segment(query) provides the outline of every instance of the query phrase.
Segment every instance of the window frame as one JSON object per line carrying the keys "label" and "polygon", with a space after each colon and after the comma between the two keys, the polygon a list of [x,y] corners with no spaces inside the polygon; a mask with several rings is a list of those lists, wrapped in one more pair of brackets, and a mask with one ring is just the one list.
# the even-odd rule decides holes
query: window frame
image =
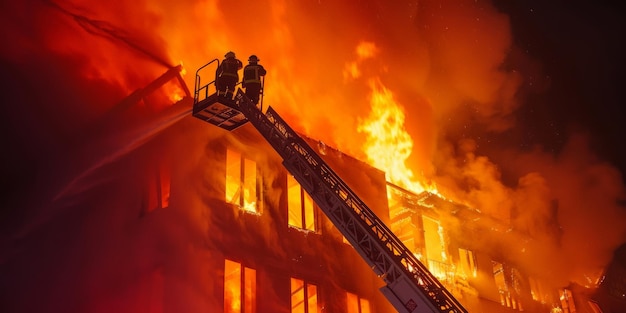
{"label": "window frame", "polygon": [[[369,299],[364,298],[357,294],[346,291],[346,312],[349,313],[371,313],[372,309],[371,303]],[[356,308],[352,307],[351,306],[352,301],[350,301],[351,296],[356,300],[355,302],[357,306]]]}
{"label": "window frame", "polygon": [[[290,280],[290,313],[321,313],[320,296],[318,285],[312,283],[306,280],[294,277],[291,277]],[[294,311],[294,300],[300,292],[301,289],[302,295],[302,310],[298,311]],[[299,282],[301,287],[294,291],[294,282]],[[314,296],[309,295],[312,289],[316,292]],[[310,299],[314,299],[314,303],[310,303]]]}
{"label": "window frame", "polygon": [[[287,197],[287,222],[289,227],[296,228],[300,230],[318,233],[320,232],[318,211],[315,203],[312,198],[296,179],[292,175],[288,174],[286,179]],[[292,212],[297,210],[299,212],[296,217],[300,219],[297,224],[292,223]],[[298,189],[296,193],[299,199],[292,201],[291,196],[295,193],[292,193],[293,187]],[[300,208],[294,208],[294,204]],[[312,219],[309,224],[308,218]]]}
{"label": "window frame", "polygon": [[[225,187],[224,196],[225,202],[232,204],[241,210],[251,214],[262,215],[264,205],[263,192],[263,177],[262,172],[257,162],[253,159],[248,157],[240,151],[228,147],[226,148],[225,163]],[[254,201],[252,207],[248,204],[246,194],[249,190],[251,186],[254,186],[252,192],[254,195]],[[253,168],[254,183],[248,181],[250,176],[248,172]],[[230,173],[233,165],[237,166],[236,173]],[[235,190],[231,190],[233,185],[237,186]],[[231,159],[236,156],[236,160]]]}
{"label": "window frame", "polygon": [[[224,312],[229,313],[257,313],[257,270],[246,266],[242,263],[229,259],[224,259],[224,283],[223,287],[224,307]],[[231,303],[227,303],[229,298],[226,295],[227,291],[230,290],[228,276],[232,273],[229,273],[229,263],[233,267],[238,267],[237,272],[238,277],[235,277],[236,284],[234,286],[238,289],[236,295],[239,299],[239,309],[233,308]]]}

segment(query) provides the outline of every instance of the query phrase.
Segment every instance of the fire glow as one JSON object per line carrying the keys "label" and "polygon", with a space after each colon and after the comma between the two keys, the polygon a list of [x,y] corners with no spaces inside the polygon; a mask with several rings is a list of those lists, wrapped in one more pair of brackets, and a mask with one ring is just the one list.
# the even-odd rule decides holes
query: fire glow
{"label": "fire glow", "polygon": [[[502,69],[511,47],[508,19],[487,3],[467,1],[420,1],[418,6],[365,6],[360,2],[324,1],[271,1],[263,6],[253,1],[186,1],[181,4],[168,1],[102,3],[97,1],[67,2],[66,7],[44,0],[34,8],[14,3],[14,18],[3,19],[3,23],[38,20],[6,37],[13,39],[2,55],[17,64],[32,64],[30,76],[39,64],[48,65],[39,85],[52,85],[49,97],[72,94],[63,104],[42,111],[56,114],[39,118],[58,131],[42,130],[54,140],[28,141],[30,145],[45,147],[51,142],[63,144],[77,139],[63,137],[68,133],[82,133],[84,124],[101,117],[119,101],[170,68],[173,59],[193,70],[232,49],[243,61],[251,54],[257,54],[268,71],[264,103],[273,106],[298,130],[364,160],[387,173],[389,181],[416,193],[427,191],[451,198],[487,213],[516,212],[511,222],[520,230],[537,238],[535,247],[519,247],[519,240],[509,244],[521,266],[550,278],[559,286],[575,281],[594,286],[614,247],[622,241],[624,215],[615,201],[625,192],[616,169],[595,157],[583,136],[572,134],[570,141],[558,155],[539,150],[515,151],[515,144],[500,149],[509,163],[504,168],[482,154],[471,137],[511,129],[514,111],[521,103],[515,97],[522,78],[519,73]],[[254,174],[251,169],[227,177],[226,196],[247,211],[259,211],[253,194],[244,192]],[[450,263],[445,248],[442,225],[430,221],[438,236],[428,242],[439,255],[422,257]],[[186,95],[177,85],[165,86],[166,103],[144,103],[152,109],[161,111]],[[69,280],[91,279],[90,283],[110,273],[96,267],[79,270]],[[431,266],[441,279],[455,270],[440,264]],[[103,260],[118,247],[111,244],[94,254]],[[503,171],[517,178],[507,185],[501,179]],[[255,19],[246,18],[242,13],[253,9],[259,12]],[[476,126],[476,133],[461,132],[465,125]],[[555,224],[562,233],[557,239],[550,229]],[[184,75],[187,85],[192,87],[194,77]],[[45,304],[61,302],[52,294]],[[110,299],[103,296],[92,301],[104,304]],[[304,214],[293,220],[313,220]],[[467,268],[463,276],[477,275]],[[230,181],[243,176],[244,183]],[[123,247],[129,240],[117,238]],[[245,276],[246,268],[235,273]],[[59,77],[59,68],[68,72]],[[124,272],[133,272],[132,263]],[[58,264],[69,264],[60,257]],[[467,106],[476,114],[469,116]],[[229,297],[242,298],[232,292]]]}
{"label": "fire glow", "polygon": [[366,134],[364,149],[370,163],[374,166],[385,171],[389,181],[399,185],[414,192],[419,193],[425,190],[421,183],[415,180],[412,170],[406,166],[406,162],[413,150],[413,142],[411,137],[404,128],[405,114],[403,108],[394,100],[393,95],[379,80],[371,80],[369,85],[371,89],[371,111],[369,115],[359,126],[358,130]]}

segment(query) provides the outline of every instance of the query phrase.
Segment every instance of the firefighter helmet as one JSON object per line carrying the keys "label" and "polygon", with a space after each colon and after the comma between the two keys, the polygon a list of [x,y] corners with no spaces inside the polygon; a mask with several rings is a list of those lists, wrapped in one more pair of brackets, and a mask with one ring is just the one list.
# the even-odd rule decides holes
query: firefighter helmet
{"label": "firefighter helmet", "polygon": [[256,55],[251,55],[248,60],[250,62],[258,62],[260,61]]}
{"label": "firefighter helmet", "polygon": [[230,51],[225,54],[225,58],[235,58],[235,53],[231,51]]}

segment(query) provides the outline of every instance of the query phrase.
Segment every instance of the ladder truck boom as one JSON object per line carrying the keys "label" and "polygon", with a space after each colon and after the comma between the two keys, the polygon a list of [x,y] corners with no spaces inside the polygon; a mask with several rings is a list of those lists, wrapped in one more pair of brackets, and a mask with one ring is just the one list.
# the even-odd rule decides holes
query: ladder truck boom
{"label": "ladder truck boom", "polygon": [[399,313],[425,313],[429,312],[462,313],[467,312],[457,300],[372,211],[298,134],[269,106],[264,114],[239,88],[234,99],[208,94],[208,85],[200,86],[200,76],[196,72],[196,85],[193,114],[197,118],[228,130],[232,130],[248,122],[252,124],[282,158],[284,166],[309,194],[318,206],[356,250],[363,259],[386,284],[380,290]]}

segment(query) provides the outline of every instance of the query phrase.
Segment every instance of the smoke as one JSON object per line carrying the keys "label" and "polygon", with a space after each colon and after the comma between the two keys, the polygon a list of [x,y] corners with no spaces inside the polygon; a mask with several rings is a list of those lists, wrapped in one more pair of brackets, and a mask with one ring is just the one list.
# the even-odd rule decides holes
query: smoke
{"label": "smoke", "polygon": [[[13,284],[14,304],[33,310],[47,307],[67,311],[99,311],[92,308],[103,304],[102,310],[133,311],[122,304],[136,296],[143,276],[175,278],[173,295],[187,298],[190,306],[217,307],[201,295],[216,287],[192,275],[193,269],[209,268],[210,258],[197,247],[207,244],[204,204],[189,200],[190,212],[158,212],[136,224],[126,223],[135,213],[107,207],[109,197],[137,208],[130,198],[139,191],[135,179],[120,187],[108,184],[120,177],[141,177],[147,174],[133,172],[131,164],[112,165],[117,156],[134,154],[134,147],[157,135],[158,127],[136,111],[120,108],[120,102],[178,63],[191,71],[232,49],[242,61],[256,53],[268,71],[263,105],[271,105],[297,130],[365,161],[365,137],[358,129],[371,112],[372,82],[391,93],[405,113],[405,126],[414,144],[406,165],[419,177],[434,181],[444,196],[504,221],[533,238],[533,247],[507,237],[511,253],[524,269],[564,285],[606,264],[615,246],[624,241],[624,188],[621,173],[591,150],[590,139],[567,128],[558,130],[564,139],[561,147],[546,147],[520,140],[518,129],[528,129],[543,122],[520,120],[519,111],[529,106],[529,97],[549,90],[551,81],[541,71],[541,61],[528,57],[512,36],[510,18],[487,1],[348,1],[133,1],[39,1],[5,2],[1,5],[0,34],[4,44],[0,52],[3,79],[2,144],[5,148],[2,185],[8,195],[2,206],[13,209],[3,215],[2,262],[3,287]],[[202,172],[206,139],[225,135],[187,124],[179,134],[185,144],[173,139],[168,142],[177,158],[192,160],[177,176],[190,184],[177,192],[182,195],[197,195],[211,174]],[[159,273],[152,259],[170,263],[175,273]],[[107,154],[94,147],[111,139],[121,141]],[[51,291],[39,304],[31,303],[26,295]],[[86,179],[92,171],[110,171],[98,181]],[[159,112],[160,105],[142,103],[144,112]],[[194,86],[194,75],[184,76],[188,86]],[[50,200],[61,193],[63,201],[51,204]],[[110,118],[122,110],[122,120]],[[145,127],[133,128],[136,122],[146,122]],[[76,192],[61,192],[68,186]],[[11,237],[20,230],[22,238]]]}
{"label": "smoke", "polygon": [[181,268],[171,256],[188,254],[189,264],[199,264],[201,256],[181,248],[180,243],[197,243],[201,235],[195,222],[175,211],[162,211],[139,220],[141,204],[136,197],[143,193],[142,182],[149,175],[132,161],[137,155],[137,148],[180,119],[179,114],[189,110],[189,102],[169,111],[163,109],[164,102],[174,102],[157,93],[151,98],[142,89],[170,68],[161,39],[144,26],[135,24],[148,16],[128,18],[120,10],[133,8],[116,5],[97,7],[98,3],[77,5],[65,2],[32,1],[2,3],[0,62],[3,80],[2,137],[3,152],[2,173],[3,200],[0,270],[3,310],[9,312],[136,311],[153,305],[152,294],[167,273],[159,272],[164,263],[173,263],[170,268]]}
{"label": "smoke", "polygon": [[[534,149],[527,149],[528,143],[512,135],[519,128],[527,129],[542,122],[530,120],[528,125],[519,125],[521,115],[516,114],[529,96],[549,90],[549,80],[544,79],[536,60],[522,53],[514,46],[509,18],[484,2],[460,1],[433,4],[422,0],[417,19],[421,37],[428,47],[431,72],[425,82],[422,94],[432,102],[437,136],[437,147],[432,159],[437,172],[434,179],[443,195],[512,225],[515,229],[532,237],[534,248],[526,247],[518,237],[505,243],[510,247],[509,256],[526,271],[541,277],[549,277],[556,286],[563,286],[572,281],[585,285],[593,285],[598,273],[610,260],[613,250],[623,242],[626,231],[623,201],[626,194],[621,174],[616,167],[601,159],[591,148],[590,137],[571,128],[556,130],[565,138],[563,146],[542,146],[537,142]],[[565,95],[561,101],[567,101],[570,96]]]}
{"label": "smoke", "polygon": [[[549,269],[556,280],[565,285],[569,279],[584,285],[593,285],[598,274],[606,265],[613,255],[613,250],[624,241],[625,226],[623,222],[626,216],[623,205],[625,194],[620,172],[612,165],[590,153],[589,138],[584,135],[572,135],[561,153],[555,157],[545,153],[531,153],[512,156],[517,159],[522,173],[528,173],[520,179],[520,187],[522,191],[530,188],[544,190],[538,195],[544,195],[542,200],[535,198],[536,205],[526,205],[527,199],[533,199],[527,194],[518,195],[521,201],[516,201],[518,215],[515,221],[526,223],[527,231],[540,239],[538,243],[550,248],[543,258],[539,255],[534,255],[540,260],[551,259],[543,268]],[[528,267],[532,266],[534,258],[524,259]],[[554,236],[556,231],[560,232],[560,236]],[[536,219],[532,223],[528,218]]]}

